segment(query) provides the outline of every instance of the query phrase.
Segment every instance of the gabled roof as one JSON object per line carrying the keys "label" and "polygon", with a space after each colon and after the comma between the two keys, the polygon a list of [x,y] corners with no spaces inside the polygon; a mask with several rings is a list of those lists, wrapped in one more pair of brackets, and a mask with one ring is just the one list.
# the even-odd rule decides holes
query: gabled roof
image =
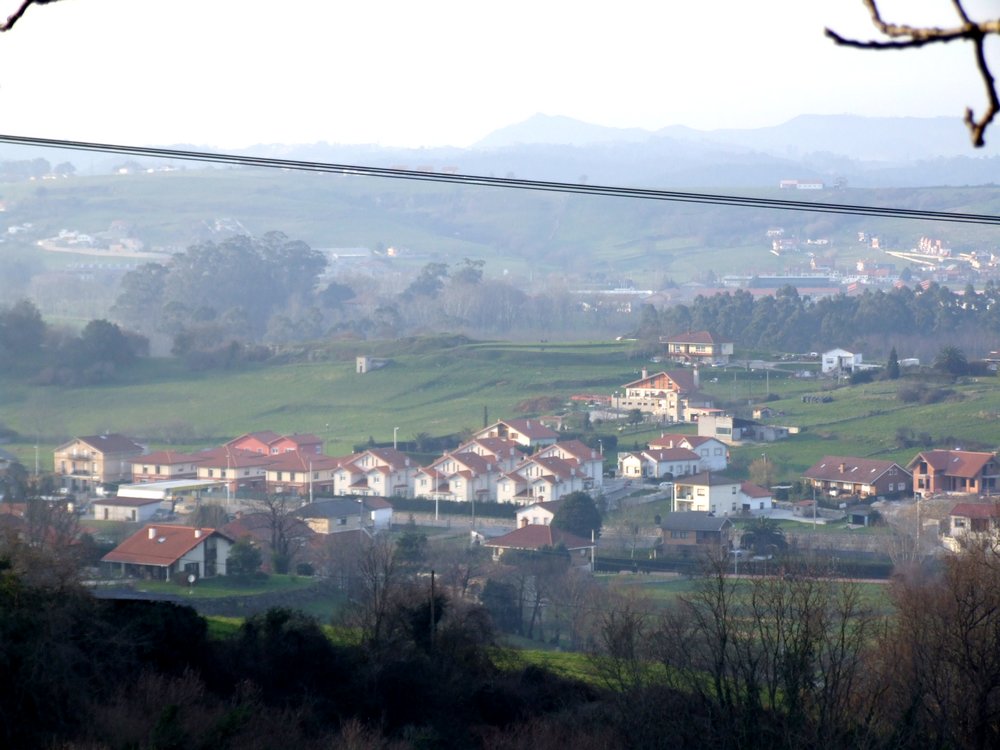
{"label": "gabled roof", "polygon": [[745,495],[752,498],[759,498],[772,497],[773,493],[769,490],[761,487],[748,481],[743,481],[740,486],[741,492]]}
{"label": "gabled roof", "polygon": [[561,544],[568,550],[590,549],[595,543],[583,539],[571,533],[555,528],[550,525],[529,524],[509,533],[486,542],[483,546],[510,549],[537,550],[544,547],[554,547]]}
{"label": "gabled roof", "polygon": [[536,419],[524,418],[509,419],[500,420],[492,425],[489,429],[502,425],[532,440],[539,439],[553,439],[559,437],[557,433],[546,426]]}
{"label": "gabled roof", "polygon": [[707,471],[693,475],[676,479],[675,484],[698,486],[715,486],[739,484],[739,481],[720,473]]}
{"label": "gabled roof", "polygon": [[664,337],[662,339],[663,343],[696,344],[705,344],[709,345],[717,343],[717,339],[707,330],[701,330],[699,331],[689,331]]}
{"label": "gabled roof", "polygon": [[[272,534],[272,519],[270,513],[264,512],[256,512],[241,515],[223,526],[220,531],[230,539],[237,540],[249,537],[264,546],[269,546]],[[305,522],[297,518],[291,518],[285,521],[284,531],[286,538],[301,540],[308,540],[317,534]]]}
{"label": "gabled roof", "polygon": [[468,441],[460,445],[453,453],[481,452],[475,449],[478,448],[484,453],[496,456],[512,456],[520,454],[517,442],[509,439],[498,437],[480,437]]}
{"label": "gabled roof", "polygon": [[698,461],[701,457],[696,453],[689,449],[681,447],[673,448],[651,448],[640,452],[640,454],[658,462],[675,461]]}
{"label": "gabled roof", "polygon": [[951,476],[969,478],[979,475],[990,461],[995,459],[996,455],[992,453],[955,450],[934,450],[921,452],[906,467],[911,470],[919,461],[926,461],[936,472]]}
{"label": "gabled roof", "polygon": [[103,557],[101,561],[165,567],[169,566],[214,535],[233,541],[229,535],[213,528],[195,528],[187,526],[158,524],[151,524],[145,526]]}
{"label": "gabled roof", "polygon": [[298,471],[303,472],[333,469],[340,465],[338,459],[321,454],[305,453],[298,451],[289,451],[276,454],[270,454],[267,466],[267,471]]}
{"label": "gabled roof", "polygon": [[279,457],[266,454],[260,454],[249,450],[224,447],[210,449],[196,454],[199,458],[200,467],[223,468],[244,468],[268,466]]}
{"label": "gabled roof", "polygon": [[718,532],[733,524],[728,518],[723,516],[716,516],[706,511],[683,511],[667,513],[661,527],[668,531],[695,531]]}
{"label": "gabled roof", "polygon": [[562,499],[557,500],[547,501],[534,503],[520,508],[516,511],[516,515],[520,516],[528,512],[533,509],[539,509],[547,511],[554,514],[563,503]]}
{"label": "gabled roof", "polygon": [[204,455],[195,453],[185,453],[167,450],[162,450],[153,452],[130,459],[128,462],[134,465],[144,464],[173,465],[187,463],[198,463],[204,459]]}
{"label": "gabled roof", "polygon": [[891,461],[842,456],[825,456],[804,472],[803,476],[809,479],[825,481],[855,482],[869,484],[876,481],[887,472],[894,468],[909,477],[910,472],[900,465]]}
{"label": "gabled roof", "polygon": [[571,440],[567,441],[562,441],[540,448],[535,455],[567,454],[571,457],[581,461],[601,460],[601,455],[599,451],[588,446],[579,440]]}
{"label": "gabled roof", "polygon": [[143,447],[124,435],[113,433],[105,435],[82,436],[63,444],[60,448],[66,447],[78,441],[86,444],[101,453],[142,453]]}
{"label": "gabled roof", "polygon": [[249,439],[255,439],[264,444],[269,445],[273,442],[281,437],[278,433],[268,430],[264,430],[243,434],[223,444],[227,446],[231,446],[239,442]]}
{"label": "gabled roof", "polygon": [[717,439],[709,436],[689,435],[670,433],[665,433],[658,437],[648,442],[649,448],[670,447],[678,446],[684,441],[694,449],[708,442],[713,441],[723,445],[723,443]]}
{"label": "gabled roof", "polygon": [[959,503],[954,506],[948,515],[952,516],[981,519],[996,518],[1000,518],[1000,507],[995,503]]}

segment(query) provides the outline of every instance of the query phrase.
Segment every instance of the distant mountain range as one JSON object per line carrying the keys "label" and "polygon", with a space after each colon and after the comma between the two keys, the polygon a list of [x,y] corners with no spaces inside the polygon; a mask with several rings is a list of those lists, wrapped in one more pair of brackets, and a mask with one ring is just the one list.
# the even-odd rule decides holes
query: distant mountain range
{"label": "distant mountain range", "polygon": [[[371,166],[404,168],[597,184],[671,188],[774,187],[781,179],[803,179],[845,183],[852,187],[914,187],[994,184],[1000,171],[1000,126],[987,135],[987,148],[974,150],[959,117],[918,118],[866,117],[847,115],[802,115],[780,125],[762,128],[703,131],[676,125],[656,131],[604,127],[560,116],[535,115],[527,120],[499,129],[469,148],[406,149],[320,143],[307,145],[261,144],[238,152],[259,156]],[[38,149],[0,146],[0,159],[48,158],[52,163],[74,159],[72,152],[41,153]],[[77,169],[109,171],[126,160],[122,156],[78,158]]]}

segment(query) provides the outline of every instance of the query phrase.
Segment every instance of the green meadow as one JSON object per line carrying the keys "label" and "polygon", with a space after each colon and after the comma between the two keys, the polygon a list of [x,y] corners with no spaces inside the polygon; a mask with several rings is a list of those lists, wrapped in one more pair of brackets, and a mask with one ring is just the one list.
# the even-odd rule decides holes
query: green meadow
{"label": "green meadow", "polygon": [[[441,436],[477,429],[487,420],[547,414],[569,408],[572,394],[612,394],[619,386],[638,378],[643,367],[652,371],[665,366],[636,357],[630,342],[484,342],[445,336],[396,342],[336,342],[288,354],[289,363],[258,365],[238,371],[191,372],[173,359],[147,359],[112,385],[66,388],[0,380],[0,422],[20,436],[5,447],[33,467],[36,441],[41,469],[51,468],[52,449],[72,436],[113,432],[128,434],[156,448],[195,449],[211,446],[249,431],[310,432],[323,437],[330,455],[344,454],[369,440],[406,443],[418,435]],[[721,405],[749,418],[748,400],[772,395],[767,406],[780,413],[764,421],[799,428],[799,433],[775,443],[738,446],[731,451],[736,474],[761,455],[774,464],[774,482],[792,481],[823,455],[851,455],[909,462],[921,445],[899,445],[901,427],[937,447],[996,447],[1000,433],[1000,382],[989,376],[946,385],[952,395],[937,403],[903,403],[896,393],[910,381],[886,381],[834,388],[830,382],[800,379],[777,369],[766,376],[738,368],[704,370],[701,385]],[[664,430],[692,432],[693,426],[595,424],[598,435],[618,437],[618,451],[638,447]],[[356,374],[355,357],[362,354],[388,358],[387,366],[366,374]],[[831,403],[802,403],[802,394],[830,394]]]}

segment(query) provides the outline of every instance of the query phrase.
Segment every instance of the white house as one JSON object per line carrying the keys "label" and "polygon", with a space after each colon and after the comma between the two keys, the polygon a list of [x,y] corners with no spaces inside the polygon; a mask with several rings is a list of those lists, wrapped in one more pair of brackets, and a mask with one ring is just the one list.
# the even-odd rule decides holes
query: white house
{"label": "white house", "polygon": [[108,564],[116,571],[124,575],[165,580],[170,580],[174,574],[181,573],[199,578],[225,574],[230,547],[234,541],[227,535],[215,529],[163,524],[165,525],[148,525],[127,539],[102,558],[102,562]]}
{"label": "white house", "polygon": [[742,511],[741,482],[718,473],[703,472],[696,475],[675,480],[674,486],[673,511],[705,511],[720,516],[727,516]]}
{"label": "white house", "polygon": [[862,354],[858,353],[853,353],[843,349],[837,348],[823,353],[821,357],[821,372],[824,374],[845,373],[849,373],[862,364]]}
{"label": "white house", "polygon": [[534,503],[519,509],[516,514],[516,527],[520,527],[533,524],[538,525],[549,525],[562,502],[561,500],[554,501]]}
{"label": "white house", "polygon": [[696,471],[723,471],[728,467],[729,449],[724,442],[714,437],[701,435],[687,435],[664,433],[660,437],[650,441],[648,445],[651,449],[662,448],[685,448],[696,453],[699,459],[699,467]]}
{"label": "white house", "polygon": [[94,519],[99,520],[133,522],[143,523],[150,520],[161,507],[163,499],[155,497],[120,497],[104,498],[93,503]]}
{"label": "white house", "polygon": [[672,478],[694,474],[702,470],[699,455],[688,448],[675,447],[673,448],[650,448],[645,450],[619,454],[618,465],[619,475],[628,478],[646,478],[661,479],[668,475]]}

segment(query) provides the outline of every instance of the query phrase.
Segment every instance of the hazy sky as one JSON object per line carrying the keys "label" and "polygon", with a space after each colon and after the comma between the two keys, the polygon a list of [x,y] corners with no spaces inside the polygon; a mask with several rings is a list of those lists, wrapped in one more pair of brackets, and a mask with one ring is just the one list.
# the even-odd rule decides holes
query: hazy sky
{"label": "hazy sky", "polygon": [[[573,0],[458,0],[321,2],[316,0],[67,0],[30,9],[13,30],[0,36],[0,133],[141,145],[182,143],[234,148],[260,143],[372,143],[403,146],[470,145],[494,130],[540,113],[567,116],[602,125],[654,129],[677,124],[707,129],[776,125],[798,114],[952,116],[959,130],[965,105],[981,111],[985,101],[969,44],[880,53],[838,48],[822,36],[827,24],[846,34],[875,35],[861,0],[617,0],[612,4]],[[951,0],[882,0],[886,17],[900,23],[954,25]],[[968,0],[969,11],[1000,14],[998,0]],[[4,16],[17,6],[17,0],[0,0]]]}

